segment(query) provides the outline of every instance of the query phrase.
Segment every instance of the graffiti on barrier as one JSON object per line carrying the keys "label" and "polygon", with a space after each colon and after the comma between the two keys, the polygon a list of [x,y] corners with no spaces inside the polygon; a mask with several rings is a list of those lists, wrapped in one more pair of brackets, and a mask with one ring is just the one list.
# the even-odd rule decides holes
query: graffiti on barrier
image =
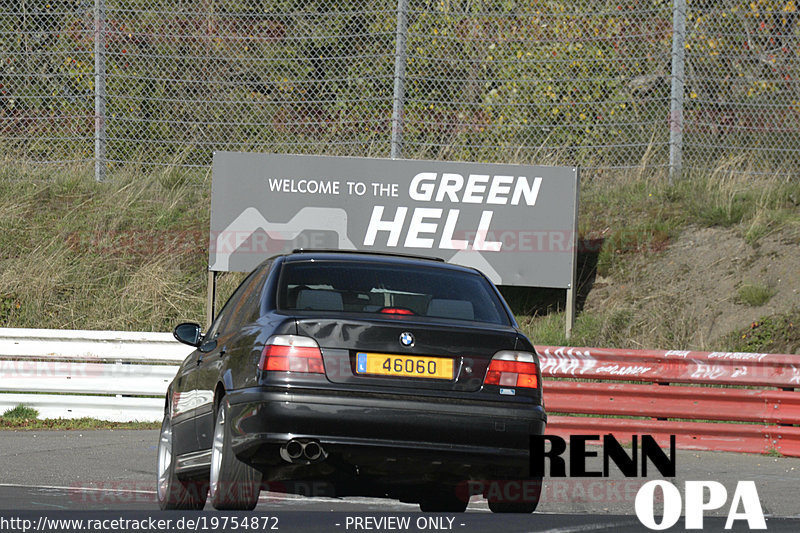
{"label": "graffiti on barrier", "polygon": [[664,356],[668,358],[669,357],[673,356],[678,357],[685,358],[692,352],[688,351],[685,351],[671,350],[665,352]]}
{"label": "graffiti on barrier", "polygon": [[799,385],[800,385],[800,368],[796,367],[795,365],[791,365],[792,372],[792,376],[789,380],[789,383],[795,383]]}
{"label": "graffiti on barrier", "polygon": [[641,366],[621,366],[617,364],[607,365],[596,368],[596,373],[601,374],[607,374],[617,376],[639,375],[644,374],[651,370],[653,367]]}
{"label": "graffiti on barrier", "polygon": [[584,374],[590,371],[597,365],[597,361],[588,352],[570,348],[568,349],[560,348],[551,352],[549,349],[545,349],[542,355],[541,362],[541,370],[542,374],[560,375],[567,374],[574,376],[577,374]]}
{"label": "graffiti on barrier", "polygon": [[713,352],[708,354],[708,359],[719,359],[737,361],[757,361],[761,362],[763,358],[770,354],[762,353],[729,352]]}
{"label": "graffiti on barrier", "polygon": [[691,374],[691,378],[713,380],[717,379],[727,374],[726,368],[716,365],[709,365],[700,361],[693,361],[696,366],[695,370]]}

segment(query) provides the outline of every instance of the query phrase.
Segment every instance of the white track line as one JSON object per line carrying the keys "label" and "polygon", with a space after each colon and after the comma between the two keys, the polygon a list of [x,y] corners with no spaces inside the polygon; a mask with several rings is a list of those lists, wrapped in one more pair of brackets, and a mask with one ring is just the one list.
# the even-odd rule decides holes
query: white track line
{"label": "white track line", "polygon": [[[346,499],[323,497],[308,497],[300,495],[283,493],[261,492],[260,502],[302,504],[306,503],[310,505],[322,503],[337,504],[386,506],[388,500],[377,498],[353,497]],[[28,485],[22,484],[0,483],[0,487],[53,490],[60,490],[70,492],[95,492],[139,494],[156,495],[156,490],[139,490],[96,487],[68,486],[40,485]],[[470,502],[470,511],[488,512],[488,507],[481,506],[481,502]],[[415,504],[396,502],[398,507],[416,507]],[[553,533],[570,533],[567,531],[553,530]]]}
{"label": "white track line", "polygon": [[640,521],[626,521],[624,522],[616,522],[601,524],[590,524],[557,528],[540,531],[539,533],[577,533],[595,531],[599,531],[609,529],[625,528],[631,526],[641,526]]}
{"label": "white track line", "polygon": [[119,489],[110,488],[90,487],[72,486],[68,487],[62,486],[38,485],[8,484],[6,483],[0,483],[0,487],[26,488],[35,489],[60,490],[70,491],[99,492],[126,493],[156,494],[156,490],[141,490]]}

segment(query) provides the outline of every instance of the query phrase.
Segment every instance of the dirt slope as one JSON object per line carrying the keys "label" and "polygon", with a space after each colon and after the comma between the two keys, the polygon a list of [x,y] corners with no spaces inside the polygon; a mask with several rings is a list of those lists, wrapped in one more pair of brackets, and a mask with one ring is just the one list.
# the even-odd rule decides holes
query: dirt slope
{"label": "dirt slope", "polygon": [[[692,228],[685,231],[661,252],[644,254],[632,260],[627,271],[618,279],[598,278],[586,301],[584,312],[623,310],[628,311],[626,327],[636,330],[639,341],[646,348],[712,349],[722,336],[749,326],[762,317],[800,309],[800,239],[796,231],[764,236],[751,246],[734,230],[718,228]],[[741,301],[740,290],[745,284],[767,289],[774,294],[762,305],[752,305]],[[648,328],[654,332],[662,321],[667,321],[672,325],[666,338],[662,332],[650,341],[647,336]],[[800,353],[800,344],[792,350]]]}

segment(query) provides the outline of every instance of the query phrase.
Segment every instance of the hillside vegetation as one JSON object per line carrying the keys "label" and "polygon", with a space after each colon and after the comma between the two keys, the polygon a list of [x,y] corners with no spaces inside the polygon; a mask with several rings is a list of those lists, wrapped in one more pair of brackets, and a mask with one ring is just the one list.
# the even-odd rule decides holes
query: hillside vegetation
{"label": "hillside vegetation", "polygon": [[[733,164],[711,174],[690,174],[670,185],[664,175],[634,171],[592,176],[582,182],[580,218],[580,312],[572,339],[563,338],[563,295],[557,291],[503,288],[522,325],[537,343],[640,348],[682,348],[800,352],[800,181],[780,174],[753,176],[734,171]],[[182,320],[203,321],[206,290],[211,171],[192,174],[172,170],[118,173],[102,184],[94,182],[89,168],[16,167],[8,164],[0,172],[0,327],[144,330],[166,331]],[[242,276],[233,274],[221,276],[220,296],[224,299]]]}

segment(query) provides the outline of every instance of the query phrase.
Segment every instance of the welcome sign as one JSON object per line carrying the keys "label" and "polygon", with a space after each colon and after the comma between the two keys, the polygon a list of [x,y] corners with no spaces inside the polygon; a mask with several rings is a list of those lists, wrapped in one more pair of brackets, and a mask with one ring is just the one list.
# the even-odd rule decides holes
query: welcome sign
{"label": "welcome sign", "polygon": [[363,158],[219,152],[214,153],[209,264],[210,271],[250,271],[267,257],[300,248],[357,250],[401,253],[439,257],[451,263],[478,268],[497,284],[570,289],[574,279],[578,190],[578,168]]}

